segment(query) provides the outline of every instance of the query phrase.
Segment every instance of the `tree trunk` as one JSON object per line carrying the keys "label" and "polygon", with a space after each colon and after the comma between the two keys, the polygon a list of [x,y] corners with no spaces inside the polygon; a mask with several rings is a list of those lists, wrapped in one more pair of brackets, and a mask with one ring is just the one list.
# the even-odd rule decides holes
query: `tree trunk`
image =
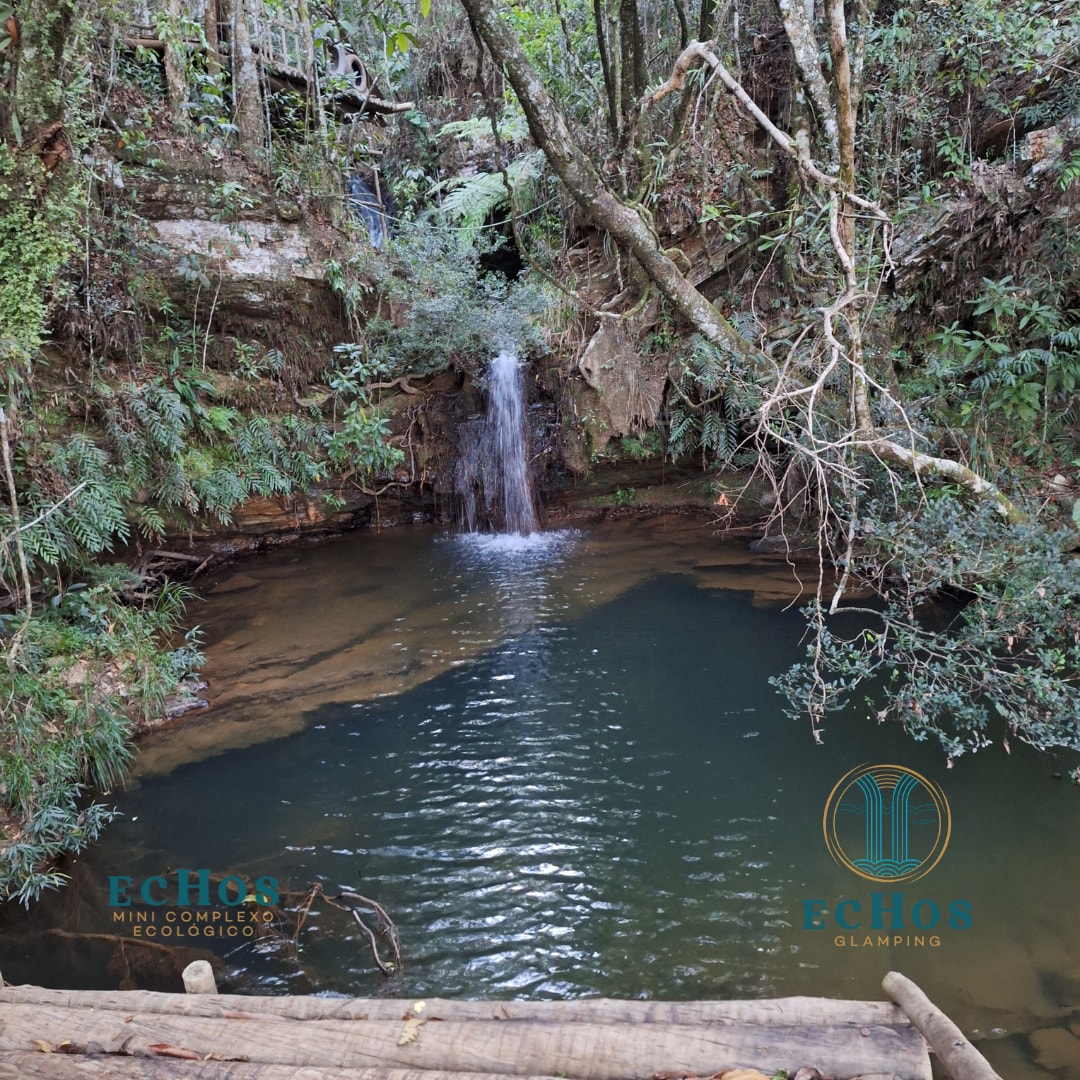
{"label": "tree trunk", "polygon": [[75,37],[72,28],[81,9],[77,0],[20,0],[18,11],[19,42],[8,46],[5,57],[13,69],[8,75],[9,93],[0,93],[0,136],[11,145],[22,146],[32,141],[35,133],[62,118],[66,53]]}
{"label": "tree trunk", "polygon": [[357,1021],[318,1020],[290,1021],[271,1016],[207,1017],[6,1004],[0,1036],[0,1055],[21,1051],[38,1040],[56,1045],[66,1040],[79,1047],[94,1042],[106,1049],[119,1048],[132,1057],[151,1057],[160,1045],[182,1048],[193,1058],[186,1066],[211,1056],[221,1060],[303,1067],[444,1070],[448,1072],[562,1076],[576,1080],[616,1080],[670,1070],[706,1076],[735,1063],[774,1072],[779,1065],[792,1072],[808,1061],[822,1062],[833,1076],[848,1077],[889,1070],[902,1080],[930,1080],[930,1067],[923,1039],[910,1025],[859,1027],[846,1022],[817,1024],[644,1025],[631,1023],[559,1023],[542,1020],[425,1021],[424,1014],[396,1019]]}
{"label": "tree trunk", "polygon": [[660,247],[655,235],[638,210],[619,201],[604,184],[595,167],[575,143],[560,109],[545,89],[538,73],[531,67],[513,33],[504,25],[490,0],[461,0],[473,26],[497,62],[505,70],[526,115],[531,134],[574,199],[598,226],[606,230],[634,254],[652,282],[699,333],[726,351],[742,357],[752,366],[760,360],[755,350],[729,326],[712,304],[693,286]]}
{"label": "tree trunk", "polygon": [[231,23],[232,35],[231,39],[234,106],[241,150],[250,162],[259,163],[264,155],[266,143],[266,128],[260,71],[252,49],[249,30],[247,0],[232,0]]}
{"label": "tree trunk", "polygon": [[164,64],[169,117],[175,130],[181,135],[189,133],[191,125],[187,107],[190,95],[186,58],[186,44],[184,40],[183,19],[184,9],[183,0],[167,0],[163,31],[164,47]]}
{"label": "tree trunk", "polygon": [[607,33],[602,0],[593,0],[593,11],[596,36],[608,107],[608,122],[612,140],[617,140],[619,127],[619,112],[615,73],[612,66],[607,40]]}
{"label": "tree trunk", "polygon": [[[757,1000],[665,1002],[598,998],[563,1001],[484,1001],[425,999],[424,1016],[443,1021],[541,1021],[553,1023],[679,1025],[683,1026],[852,1024],[862,1026],[896,1026],[906,1022],[901,1008],[890,1003],[798,997]],[[16,1004],[46,1006],[52,1009],[93,1009],[103,1013],[114,1011],[228,1018],[269,1014],[298,1020],[381,1021],[401,1019],[403,1008],[401,999],[329,998],[314,996],[189,995],[148,991],[95,991],[63,990],[30,986],[8,986],[0,990],[0,1008]]]}
{"label": "tree trunk", "polygon": [[821,69],[820,50],[804,0],[778,0],[779,6],[787,37],[804,85],[816,115],[818,123],[825,136],[830,159],[835,160],[838,153],[838,141],[837,120],[833,104]]}
{"label": "tree trunk", "polygon": [[[307,0],[298,0],[296,8],[300,25],[304,51],[302,59],[302,69],[311,91],[310,96],[313,122],[321,140],[325,140],[327,133],[327,121],[322,96],[322,87],[314,50],[314,36],[312,30],[310,10]],[[369,85],[367,92],[369,96],[372,89]]]}
{"label": "tree trunk", "polygon": [[210,76],[218,76],[222,70],[222,61],[219,36],[219,0],[206,0],[203,25],[207,46],[207,71]]}
{"label": "tree trunk", "polygon": [[644,92],[645,76],[644,50],[641,27],[636,0],[620,0],[619,23],[622,79],[620,88],[621,122],[621,133],[624,140],[629,138],[636,112],[636,103]]}
{"label": "tree trunk", "polygon": [[713,23],[716,13],[715,0],[701,0],[697,38],[701,41],[709,41],[713,36]]}
{"label": "tree trunk", "polygon": [[[836,106],[837,148],[839,163],[839,193],[844,197],[854,192],[855,182],[855,108],[847,40],[844,0],[827,0],[828,37],[832,62]],[[840,235],[848,255],[854,257],[854,219],[844,202],[840,208]]]}
{"label": "tree trunk", "polygon": [[1003,1080],[999,1075],[967,1039],[960,1030],[941,1010],[936,1007],[916,984],[898,972],[890,972],[883,978],[882,987],[886,994],[902,1007],[910,1020],[926,1038],[932,1049],[953,1080]]}
{"label": "tree trunk", "polygon": [[680,40],[680,50],[685,48],[690,39],[689,34],[689,29],[685,7],[683,0],[674,0],[674,5],[679,26]]}

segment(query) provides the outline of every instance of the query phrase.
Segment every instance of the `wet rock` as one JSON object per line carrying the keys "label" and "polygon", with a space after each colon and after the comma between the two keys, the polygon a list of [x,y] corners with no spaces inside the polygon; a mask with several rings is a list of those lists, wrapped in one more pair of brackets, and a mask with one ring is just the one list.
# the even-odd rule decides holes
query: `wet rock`
{"label": "wet rock", "polygon": [[235,528],[238,533],[255,534],[317,529],[347,525],[355,516],[368,510],[374,502],[373,498],[363,493],[345,493],[343,504],[332,507],[317,491],[307,495],[293,494],[285,496],[252,496],[235,511]]}
{"label": "wet rock", "polygon": [[1080,1073],[1080,1040],[1068,1030],[1064,1028],[1049,1028],[1032,1032],[1029,1039],[1035,1052],[1038,1063],[1048,1069],[1069,1069],[1074,1076]]}
{"label": "wet rock", "polygon": [[813,549],[812,545],[799,538],[788,537],[782,534],[767,535],[750,542],[749,549],[760,554],[790,555],[810,553]]}
{"label": "wet rock", "polygon": [[250,575],[238,573],[226,580],[215,584],[210,591],[216,594],[230,593],[258,587],[262,584]]}
{"label": "wet rock", "polygon": [[166,700],[164,708],[164,721],[173,720],[195,710],[209,708],[207,699],[197,696],[199,692],[208,688],[208,682],[194,675],[181,682],[175,693]]}
{"label": "wet rock", "polygon": [[593,336],[578,362],[578,369],[584,379],[599,395],[598,412],[591,425],[594,452],[602,452],[610,439],[639,433],[654,426],[663,400],[663,390],[667,377],[667,357],[645,355],[640,349],[641,338],[654,317],[653,305],[648,305],[645,312],[628,323],[623,321],[605,321]]}

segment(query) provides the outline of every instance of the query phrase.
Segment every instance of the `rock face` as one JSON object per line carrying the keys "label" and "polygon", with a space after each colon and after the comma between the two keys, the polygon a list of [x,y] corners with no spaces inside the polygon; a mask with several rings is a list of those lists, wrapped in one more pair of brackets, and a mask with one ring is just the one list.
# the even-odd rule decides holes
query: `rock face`
{"label": "rock face", "polygon": [[325,252],[304,227],[296,223],[250,221],[234,224],[190,218],[154,220],[151,226],[158,242],[174,262],[198,260],[213,284],[219,278],[226,304],[231,308],[251,317],[274,318],[290,313],[298,301],[312,307],[325,287]]}
{"label": "rock face", "polygon": [[[156,297],[167,299],[177,322],[192,324],[207,341],[224,342],[224,364],[230,364],[229,339],[256,343],[282,352],[292,377],[274,390],[300,404],[308,381],[320,382],[334,345],[354,337],[328,279],[329,265],[356,253],[355,240],[333,226],[322,205],[282,197],[235,155],[198,152],[169,141],[154,144],[162,159],[152,170],[123,168],[123,186],[143,221],[141,259]],[[237,508],[232,523],[176,521],[169,533],[178,542],[187,538],[223,554],[273,544],[288,536],[325,534],[370,525],[434,519],[452,523],[459,514],[454,478],[461,431],[483,414],[486,401],[467,375],[448,370],[414,386],[419,396],[388,396],[380,404],[391,417],[393,435],[407,451],[403,475],[375,477],[369,486],[383,493],[377,498],[345,482],[307,493],[251,498]],[[652,301],[631,315],[601,320],[580,358],[567,357],[571,378],[531,380],[527,410],[533,479],[544,500],[567,483],[566,473],[583,474],[611,440],[653,428],[662,405],[668,358],[648,348],[645,335],[657,325],[659,306]],[[608,262],[597,255],[597,300],[609,290]],[[98,171],[111,177],[107,161]],[[156,318],[157,304],[146,305]]]}
{"label": "rock face", "polygon": [[263,330],[275,323],[287,323],[290,333],[279,336],[296,350],[343,340],[347,333],[327,279],[327,260],[347,254],[343,235],[311,211],[276,195],[259,176],[251,174],[239,159],[223,156],[217,162],[206,156],[167,152],[164,162],[152,172],[127,180],[139,214],[147,223],[151,265],[174,307],[204,322],[211,318],[214,331],[243,334],[256,319]]}
{"label": "rock face", "polygon": [[[1080,119],[1070,119],[1048,128],[1027,132],[1019,159],[989,163],[983,159],[973,162],[971,182],[943,201],[923,204],[914,199],[907,205],[891,252],[897,284],[905,288],[915,288],[918,280],[929,273],[959,272],[965,267],[975,274],[998,275],[1009,254],[1021,254],[1037,231],[1031,224],[1070,213],[1070,195],[1054,179],[1066,148],[1080,133]],[[953,288],[954,292],[966,295],[966,289]]]}
{"label": "rock face", "polygon": [[596,331],[578,361],[578,370],[595,395],[588,395],[591,415],[586,418],[591,430],[593,451],[602,453],[610,439],[641,433],[655,424],[663,399],[664,386],[667,376],[665,358],[648,355],[641,347],[642,329],[655,319],[649,304],[645,313],[633,320],[605,320]]}
{"label": "rock face", "polygon": [[190,543],[198,550],[225,556],[275,545],[288,538],[328,535],[370,526],[389,526],[433,520],[440,515],[435,493],[404,483],[399,485],[389,485],[377,496],[348,485],[318,485],[309,492],[270,496],[251,496],[235,509],[231,523],[224,524],[213,518],[172,523],[164,540],[165,545],[182,548]]}

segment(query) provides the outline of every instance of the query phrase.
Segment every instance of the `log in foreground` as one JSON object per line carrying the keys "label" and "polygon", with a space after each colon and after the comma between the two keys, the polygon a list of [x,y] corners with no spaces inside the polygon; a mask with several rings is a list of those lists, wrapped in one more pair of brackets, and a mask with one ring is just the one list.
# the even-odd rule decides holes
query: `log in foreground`
{"label": "log in foreground", "polygon": [[[800,996],[758,1000],[665,1002],[599,998],[564,1001],[489,1001],[425,999],[420,1013],[429,1018],[443,1020],[540,1020],[562,1023],[753,1024],[785,1025],[842,1024],[864,1026],[909,1024],[906,1014],[892,1002],[846,1001]],[[413,1009],[413,1000],[302,996],[185,995],[148,991],[83,991],[51,989],[32,986],[10,986],[0,989],[0,1003],[47,1005],[62,1008],[86,1008],[213,1017],[241,1014],[273,1015],[298,1020],[398,1020]]]}
{"label": "log in foreground", "polygon": [[756,1068],[767,1074],[811,1064],[836,1079],[890,1071],[901,1080],[930,1080],[929,1063],[923,1038],[911,1026],[801,1025],[642,1025],[630,1023],[561,1023],[529,1019],[510,1022],[434,1020],[308,1020],[300,1024],[266,1016],[254,1018],[207,1017],[6,1003],[0,1006],[0,1056],[32,1049],[42,1041],[54,1047],[67,1041],[79,1049],[94,1047],[111,1054],[154,1056],[153,1046],[183,1047],[197,1059],[283,1065],[296,1067],[404,1069],[511,1075],[516,1077],[559,1076],[574,1080],[639,1080],[654,1073],[688,1072],[707,1077],[732,1066]]}
{"label": "log in foreground", "polygon": [[343,1069],[213,1061],[200,1062],[159,1057],[86,1056],[57,1053],[24,1052],[13,1054],[0,1054],[0,1080],[556,1080],[543,1077],[515,1077],[493,1074],[472,1074],[435,1071],[368,1069]]}
{"label": "log in foreground", "polygon": [[886,994],[902,1008],[912,1023],[923,1035],[953,1080],[1003,1080],[944,1012],[937,1008],[915,983],[898,972],[890,972],[883,978],[882,987]]}

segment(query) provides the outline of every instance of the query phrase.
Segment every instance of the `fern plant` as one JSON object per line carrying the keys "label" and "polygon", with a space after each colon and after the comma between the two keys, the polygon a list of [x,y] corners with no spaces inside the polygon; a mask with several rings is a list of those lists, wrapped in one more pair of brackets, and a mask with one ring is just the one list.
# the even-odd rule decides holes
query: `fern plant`
{"label": "fern plant", "polygon": [[[0,733],[0,805],[5,813],[0,848],[0,898],[14,897],[28,904],[45,889],[63,884],[65,876],[49,867],[64,852],[76,852],[95,840],[114,813],[106,803],[84,799],[91,789],[102,792],[124,780],[131,757],[129,740],[133,721],[160,716],[165,699],[201,661],[197,633],[189,632],[180,648],[168,646],[181,624],[187,592],[182,586],[168,586],[154,603],[134,607],[124,596],[138,580],[125,566],[88,568],[84,580],[54,594],[50,603],[23,624],[23,648],[0,666],[0,698],[9,704]],[[46,579],[44,586],[51,592],[58,587]]]}
{"label": "fern plant", "polygon": [[507,165],[505,180],[502,173],[477,173],[471,176],[455,178],[440,186],[446,193],[442,200],[441,209],[446,218],[460,229],[462,245],[473,246],[486,221],[494,213],[504,208],[519,214],[529,207],[533,184],[541,172],[542,155],[538,151],[517,157]]}
{"label": "fern plant", "polygon": [[[485,115],[446,123],[439,129],[438,136],[449,137],[474,144],[492,140],[492,127],[490,118]],[[516,102],[506,106],[496,122],[498,137],[501,142],[514,146],[522,145],[529,136],[528,125],[523,111]]]}
{"label": "fern plant", "polygon": [[702,337],[694,336],[682,360],[678,377],[673,380],[669,411],[668,452],[673,461],[700,452],[703,463],[711,459],[720,467],[731,464],[742,442],[741,429],[744,419],[756,409],[761,399],[755,388],[737,376],[730,362]]}
{"label": "fern plant", "polygon": [[[24,520],[22,540],[32,572],[39,567],[65,565],[77,562],[87,553],[96,554],[110,550],[115,539],[126,540],[130,532],[125,511],[127,484],[109,465],[108,455],[87,436],[78,433],[65,443],[51,445],[25,487],[25,507],[21,510]],[[14,573],[14,567],[5,564],[4,571]]]}
{"label": "fern plant", "polygon": [[983,279],[983,293],[971,303],[976,328],[968,329],[955,322],[935,336],[936,352],[926,370],[937,383],[938,396],[944,400],[961,396],[960,391],[967,385],[980,396],[973,401],[965,394],[958,407],[961,424],[988,421],[1014,448],[1034,457],[1046,457],[1049,443],[1060,456],[1070,459],[1076,452],[1076,392],[1080,384],[1080,312],[1065,309],[1057,296],[1034,276],[1022,286],[1008,276],[999,280]]}

